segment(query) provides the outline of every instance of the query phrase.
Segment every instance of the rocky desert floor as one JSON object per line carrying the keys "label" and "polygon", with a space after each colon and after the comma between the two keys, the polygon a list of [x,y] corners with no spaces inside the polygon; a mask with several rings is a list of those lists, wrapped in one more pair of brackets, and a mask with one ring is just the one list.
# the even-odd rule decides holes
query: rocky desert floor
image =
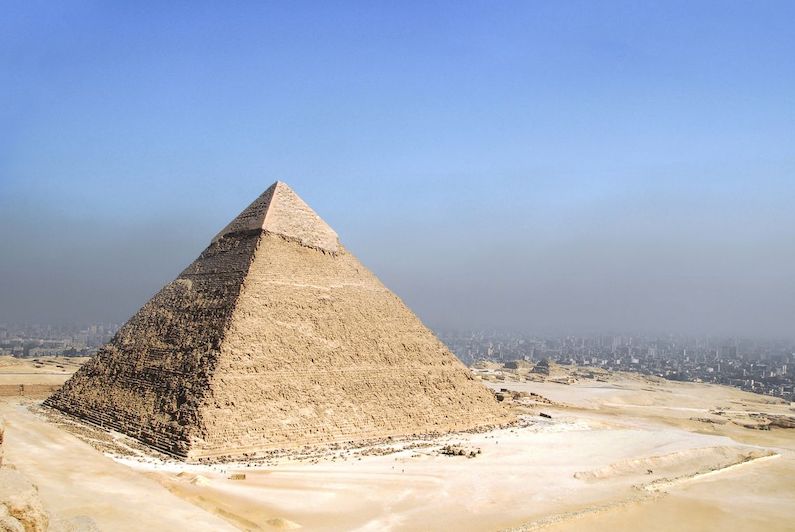
{"label": "rocky desert floor", "polygon": [[[189,465],[151,453],[129,438],[76,423],[40,406],[43,396],[0,396],[0,417],[5,418],[5,461],[35,484],[52,521],[88,516],[100,530],[276,530],[280,529],[345,530],[795,530],[795,428],[787,428],[795,413],[791,404],[721,386],[672,382],[634,375],[561,369],[549,377],[485,368],[476,373],[521,416],[516,425],[489,431],[376,442],[358,447],[309,448],[275,455],[255,463]],[[0,364],[0,384],[29,384],[62,382],[77,365],[38,360]]]}

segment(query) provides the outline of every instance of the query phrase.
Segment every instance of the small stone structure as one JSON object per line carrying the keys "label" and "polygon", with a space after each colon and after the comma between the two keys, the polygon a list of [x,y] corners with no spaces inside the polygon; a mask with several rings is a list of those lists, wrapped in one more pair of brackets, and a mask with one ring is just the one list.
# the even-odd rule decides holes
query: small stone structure
{"label": "small stone structure", "polygon": [[128,434],[153,447],[184,458],[245,458],[278,448],[467,429],[509,421],[510,415],[408,308],[338,242],[337,234],[285,184],[276,182],[219,233],[199,258],[141,308],[102,349],[44,403],[81,419]]}
{"label": "small stone structure", "polygon": [[548,376],[550,375],[550,364],[549,360],[545,358],[540,361],[533,367],[532,372]]}
{"label": "small stone structure", "polygon": [[504,367],[507,369],[519,370],[522,369],[530,369],[534,366],[531,363],[525,360],[512,360],[504,363]]}

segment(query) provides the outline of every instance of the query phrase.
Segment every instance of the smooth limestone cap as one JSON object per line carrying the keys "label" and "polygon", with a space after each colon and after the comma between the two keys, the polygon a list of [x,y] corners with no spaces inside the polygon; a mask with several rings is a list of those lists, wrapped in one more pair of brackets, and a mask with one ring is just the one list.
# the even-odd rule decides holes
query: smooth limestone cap
{"label": "smooth limestone cap", "polygon": [[217,241],[227,235],[244,231],[260,229],[266,232],[283,236],[297,241],[306,246],[336,253],[340,247],[337,233],[318,215],[285,183],[277,181],[244,210],[239,215],[214,237],[213,242]]}

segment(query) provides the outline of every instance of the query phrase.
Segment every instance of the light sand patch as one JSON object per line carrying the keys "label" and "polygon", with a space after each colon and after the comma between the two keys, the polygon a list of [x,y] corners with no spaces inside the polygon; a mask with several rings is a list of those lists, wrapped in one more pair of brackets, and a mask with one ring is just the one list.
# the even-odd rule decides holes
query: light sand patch
{"label": "light sand patch", "polygon": [[2,401],[0,405],[0,416],[7,420],[4,444],[6,460],[37,485],[45,507],[62,518],[71,518],[83,515],[91,517],[102,530],[126,531],[155,530],[181,530],[189,523],[191,530],[222,531],[234,529],[223,520],[171,494],[158,483],[106,457],[81,440],[36,416],[18,402]]}
{"label": "light sand patch", "polygon": [[[690,449],[682,450],[666,454],[619,461],[608,466],[592,470],[576,472],[575,478],[593,482],[638,475],[664,477],[687,475],[691,477],[703,472],[720,470],[735,465],[775,454],[770,451],[723,446]],[[662,484],[657,484],[662,490]]]}

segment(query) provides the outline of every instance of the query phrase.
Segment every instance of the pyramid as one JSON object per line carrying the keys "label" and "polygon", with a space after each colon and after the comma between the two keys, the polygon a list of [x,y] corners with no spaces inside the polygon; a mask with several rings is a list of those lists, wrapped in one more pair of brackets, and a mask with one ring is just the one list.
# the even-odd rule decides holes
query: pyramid
{"label": "pyramid", "polygon": [[508,421],[508,413],[409,309],[339,243],[337,234],[284,183],[275,183],[225,227],[193,263],[147,302],[92,359],[44,403],[77,418],[127,434],[154,448],[188,459],[235,459],[253,457],[269,451],[299,446],[468,429]]}

